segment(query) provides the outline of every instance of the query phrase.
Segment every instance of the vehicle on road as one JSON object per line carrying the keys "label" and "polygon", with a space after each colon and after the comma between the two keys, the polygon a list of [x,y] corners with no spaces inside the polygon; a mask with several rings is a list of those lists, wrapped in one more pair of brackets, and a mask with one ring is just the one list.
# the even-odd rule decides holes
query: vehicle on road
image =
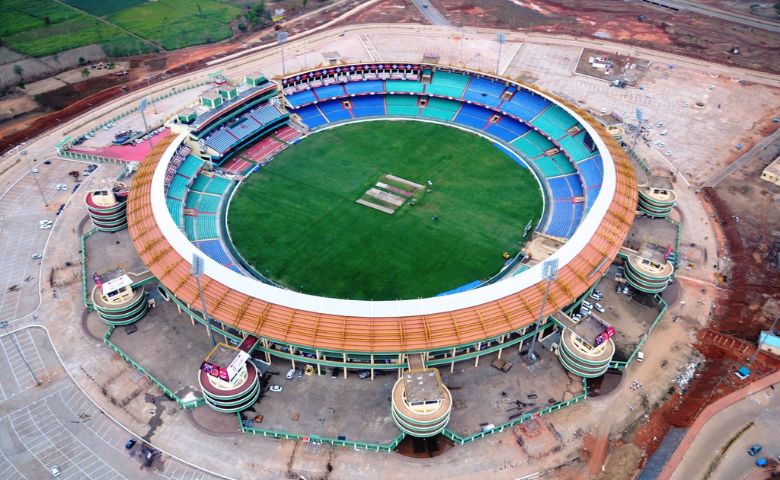
{"label": "vehicle on road", "polygon": [[762,446],[759,444],[755,444],[748,449],[747,452],[750,456],[754,456],[762,450]]}
{"label": "vehicle on road", "polygon": [[34,253],[36,254],[32,254],[31,258],[34,259],[40,259],[42,258],[42,254],[38,253]]}

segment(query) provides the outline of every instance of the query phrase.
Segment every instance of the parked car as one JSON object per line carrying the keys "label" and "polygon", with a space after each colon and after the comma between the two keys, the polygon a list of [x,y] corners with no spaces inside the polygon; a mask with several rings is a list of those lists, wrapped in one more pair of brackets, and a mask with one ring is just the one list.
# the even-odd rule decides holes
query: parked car
{"label": "parked car", "polygon": [[750,456],[754,456],[762,450],[762,446],[759,444],[755,444],[748,449],[747,452]]}
{"label": "parked car", "polygon": [[291,380],[294,378],[295,374],[295,370],[296,369],[292,368],[288,370],[285,376],[285,377],[287,380]]}
{"label": "parked car", "polygon": [[601,313],[605,313],[606,309],[599,303],[595,303],[594,308]]}
{"label": "parked car", "polygon": [[42,258],[42,254],[38,253],[34,253],[31,258],[34,259],[40,259]]}
{"label": "parked car", "polygon": [[273,392],[281,392],[283,389],[284,388],[280,385],[271,385],[269,390]]}
{"label": "parked car", "polygon": [[584,307],[588,308],[592,308],[594,306],[591,303],[585,300],[583,300],[581,304]]}
{"label": "parked car", "polygon": [[61,473],[60,468],[57,466],[53,466],[50,468],[50,472],[52,476],[53,477],[59,477]]}
{"label": "parked car", "polygon": [[137,442],[136,439],[130,439],[126,442],[125,447],[125,448],[129,450],[133,448]]}

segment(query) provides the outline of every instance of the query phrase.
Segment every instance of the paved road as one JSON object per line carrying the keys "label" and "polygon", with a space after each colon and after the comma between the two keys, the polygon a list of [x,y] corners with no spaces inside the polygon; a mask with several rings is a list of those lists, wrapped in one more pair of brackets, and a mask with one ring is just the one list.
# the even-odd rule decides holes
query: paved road
{"label": "paved road", "polygon": [[763,138],[752,148],[732,163],[714,175],[703,184],[703,187],[715,187],[732,173],[755,157],[770,145],[776,141],[780,140],[780,129],[778,129],[772,134]]}
{"label": "paved road", "polygon": [[[763,445],[764,449],[760,455],[775,458],[780,454],[780,447],[777,443],[777,433],[780,429],[780,385],[775,385],[776,390],[766,389],[744,399],[713,416],[704,427],[691,445],[671,478],[673,480],[681,480],[697,478],[704,478],[708,469],[712,469],[711,479],[736,480],[752,474],[757,468],[754,464],[755,458],[747,455],[746,451],[748,447],[756,443]],[[728,446],[728,442],[751,422],[755,422]]]}
{"label": "paved road", "polygon": [[429,0],[412,0],[412,2],[421,12],[431,24],[441,26],[447,26],[451,27],[452,25],[436,8]]}
{"label": "paved road", "polygon": [[654,4],[678,10],[685,10],[708,16],[738,23],[752,27],[763,29],[775,32],[780,32],[780,23],[768,18],[759,17],[733,12],[723,10],[697,2],[685,0],[642,0],[646,3]]}

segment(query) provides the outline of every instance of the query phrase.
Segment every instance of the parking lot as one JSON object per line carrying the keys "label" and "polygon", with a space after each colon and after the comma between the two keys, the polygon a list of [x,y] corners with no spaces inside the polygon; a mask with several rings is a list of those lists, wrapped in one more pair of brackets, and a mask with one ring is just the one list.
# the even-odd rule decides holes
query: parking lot
{"label": "parking lot", "polygon": [[[41,272],[41,259],[32,258],[34,254],[43,254],[51,231],[50,227],[41,229],[41,221],[55,222],[59,208],[67,202],[72,195],[74,180],[67,175],[70,170],[82,171],[85,164],[57,159],[48,164],[44,164],[42,159],[35,162],[38,173],[26,173],[15,182],[10,185],[0,197],[0,250],[3,254],[0,258],[0,322],[6,321],[12,323],[33,311],[39,303],[38,289]],[[49,206],[46,206],[36,183],[36,176]],[[65,189],[57,187],[65,184]]]}
{"label": "parking lot", "polygon": [[203,472],[159,454],[150,468],[141,469],[140,442],[130,451],[124,447],[131,435],[94,405],[64,372],[44,330],[35,326],[0,335],[0,456],[0,479],[35,479],[51,477],[50,467],[57,466],[63,479],[127,479],[160,477],[174,479],[200,480],[212,477]]}

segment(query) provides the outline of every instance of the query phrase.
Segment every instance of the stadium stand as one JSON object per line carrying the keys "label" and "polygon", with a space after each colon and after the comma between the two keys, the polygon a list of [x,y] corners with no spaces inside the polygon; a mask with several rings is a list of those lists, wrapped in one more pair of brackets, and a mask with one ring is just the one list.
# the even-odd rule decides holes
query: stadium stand
{"label": "stadium stand", "polygon": [[384,96],[363,96],[361,97],[355,97],[351,99],[352,105],[352,112],[355,117],[374,117],[386,115]]}
{"label": "stadium stand", "polygon": [[267,103],[262,105],[248,114],[258,122],[264,126],[269,124],[283,116],[282,112],[279,111],[276,107],[269,103]]}
{"label": "stadium stand", "polygon": [[180,175],[176,175],[173,179],[169,188],[167,197],[175,199],[183,200],[185,196],[187,188],[189,184],[190,179],[187,178]]}
{"label": "stadium stand", "polygon": [[185,203],[185,208],[190,209],[197,209],[201,199],[201,194],[194,191],[187,192]]}
{"label": "stadium stand", "polygon": [[242,155],[254,162],[262,165],[272,156],[281,150],[285,145],[274,138],[270,136],[264,138],[245,151]]}
{"label": "stadium stand", "polygon": [[195,225],[198,240],[218,238],[217,216],[212,214],[199,214],[193,218],[195,218]]}
{"label": "stadium stand", "polygon": [[474,105],[464,104],[463,105],[453,121],[472,128],[479,129],[483,129],[489,120],[495,113],[485,108]]}
{"label": "stadium stand", "polygon": [[557,237],[567,238],[572,226],[573,221],[574,203],[562,201],[560,202],[555,202],[549,224],[545,230],[546,234]]}
{"label": "stadium stand", "polygon": [[206,140],[206,144],[211,148],[221,154],[227,152],[237,140],[237,138],[231,134],[229,130],[225,129],[226,130],[219,130],[211,134]]}
{"label": "stadium stand", "polygon": [[184,216],[184,225],[185,233],[188,239],[188,240],[192,241],[196,239],[195,224],[195,216]]}
{"label": "stadium stand", "polygon": [[535,117],[551,103],[544,98],[527,91],[519,90],[512,97],[509,102],[504,102],[501,106],[502,110],[513,115],[526,123]]}
{"label": "stadium stand", "polygon": [[246,172],[250,168],[254,166],[254,164],[247,160],[241,157],[234,157],[220,167],[220,169],[228,173],[239,174]]}
{"label": "stadium stand", "polygon": [[222,246],[221,241],[216,239],[214,240],[209,240],[194,242],[195,245],[209,257],[223,265],[228,265],[232,263],[232,261]]}
{"label": "stadium stand", "polygon": [[176,172],[183,176],[190,178],[195,176],[200,168],[204,162],[198,158],[192,155],[188,155],[185,159],[180,166]]}
{"label": "stadium stand", "polygon": [[507,142],[510,142],[531,130],[528,126],[510,117],[502,116],[498,122],[489,126],[486,130],[490,134]]}
{"label": "stadium stand", "polygon": [[198,211],[204,213],[216,213],[218,209],[221,199],[221,197],[207,194],[203,194],[197,207]]}
{"label": "stadium stand", "polygon": [[534,158],[541,155],[548,150],[555,147],[551,141],[535,130],[529,130],[526,134],[511,142],[511,145],[515,147],[528,158]]}
{"label": "stadium stand", "polygon": [[551,105],[530,122],[533,125],[553,139],[558,139],[567,134],[567,130],[576,124],[574,118],[561,108],[556,105]]}
{"label": "stadium stand", "polygon": [[418,116],[420,109],[418,105],[418,97],[414,96],[398,95],[387,95],[387,111],[389,115],[404,116]]}
{"label": "stadium stand", "polygon": [[241,117],[227,128],[230,134],[234,136],[237,140],[241,140],[257,132],[262,126],[260,123],[250,116]]}
{"label": "stadium stand", "polygon": [[321,103],[318,106],[323,115],[327,118],[329,122],[336,122],[345,120],[349,120],[353,118],[349,111],[344,108],[341,100],[335,100]]}
{"label": "stadium stand", "polygon": [[328,123],[327,119],[323,116],[319,110],[316,105],[308,105],[310,106],[303,107],[295,111],[301,118],[301,121],[311,129],[316,128],[325,124]]}
{"label": "stadium stand", "polygon": [[563,153],[559,153],[549,158],[556,165],[561,174],[567,175],[569,174],[576,173],[576,168]]}
{"label": "stadium stand", "polygon": [[314,102],[317,100],[313,92],[309,90],[305,90],[285,97],[288,102],[295,108]]}
{"label": "stadium stand", "polygon": [[466,87],[469,82],[470,77],[458,74],[442,71],[438,71],[433,73],[432,82],[425,87],[425,93],[432,95],[438,95],[446,97],[461,98]]}
{"label": "stadium stand", "polygon": [[336,85],[332,85],[315,88],[314,92],[317,98],[321,100],[325,100],[344,96],[346,93],[344,87],[340,84]]}
{"label": "stadium stand", "polygon": [[430,98],[426,107],[422,108],[421,111],[422,117],[426,117],[444,121],[451,121],[462,104],[456,101],[434,98]]}
{"label": "stadium stand", "polygon": [[384,92],[384,82],[376,80],[370,80],[366,81],[350,82],[344,85],[346,90],[347,94],[353,95],[365,93],[376,92]]}
{"label": "stadium stand", "polygon": [[387,92],[410,93],[422,93],[425,87],[422,83],[414,81],[398,80],[386,80],[385,83],[385,89]]}
{"label": "stadium stand", "polygon": [[503,84],[495,81],[476,77],[472,77],[463,96],[464,100],[480,103],[492,107],[496,107],[502,102],[501,95],[506,88]]}
{"label": "stadium stand", "polygon": [[301,136],[301,133],[297,130],[293,128],[286,124],[285,126],[274,132],[273,135],[275,138],[289,144],[292,143]]}
{"label": "stadium stand", "polygon": [[584,130],[575,136],[571,136],[567,135],[559,139],[558,142],[574,162],[578,162],[587,158],[593,156],[593,152],[588,149],[585,145],[584,140],[587,134]]}
{"label": "stadium stand", "polygon": [[171,216],[179,227],[180,229],[182,225],[182,201],[180,200],[168,197],[166,200],[166,204]]}

